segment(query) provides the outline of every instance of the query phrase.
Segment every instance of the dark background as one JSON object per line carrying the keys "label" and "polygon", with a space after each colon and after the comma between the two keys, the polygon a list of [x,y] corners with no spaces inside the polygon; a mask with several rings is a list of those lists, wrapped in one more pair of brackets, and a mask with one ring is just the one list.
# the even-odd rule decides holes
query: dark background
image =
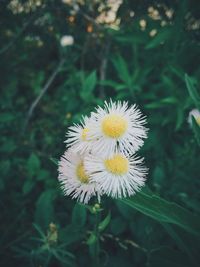
{"label": "dark background", "polygon": [[[200,180],[199,169],[200,157],[198,144],[191,126],[188,122],[188,113],[195,108],[196,103],[189,93],[185,81],[185,74],[188,74],[194,87],[198,90],[200,73],[199,63],[200,55],[200,1],[137,1],[125,0],[116,7],[116,19],[108,22],[109,1],[72,1],[68,4],[54,0],[16,0],[8,1],[0,0],[0,73],[1,103],[0,126],[1,130],[0,141],[1,160],[0,167],[0,214],[0,266],[32,266],[36,267],[51,266],[92,266],[89,236],[93,227],[93,215],[87,210],[68,197],[64,197],[59,188],[56,162],[65,150],[64,140],[67,127],[88,113],[106,99],[127,100],[131,104],[136,103],[148,118],[149,136],[140,153],[144,157],[149,170],[147,183],[153,192],[170,201],[174,201],[195,214],[200,214]],[[190,267],[199,265],[199,241],[197,237],[175,227],[170,229],[156,221],[112,199],[103,198],[103,218],[111,210],[111,222],[101,234],[101,254],[102,266]],[[73,35],[74,45],[62,47],[60,41],[63,35]]]}

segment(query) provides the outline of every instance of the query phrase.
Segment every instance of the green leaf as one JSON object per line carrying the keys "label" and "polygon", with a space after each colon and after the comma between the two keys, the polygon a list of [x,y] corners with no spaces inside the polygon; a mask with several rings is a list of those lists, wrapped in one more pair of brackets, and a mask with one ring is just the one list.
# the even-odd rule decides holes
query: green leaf
{"label": "green leaf", "polygon": [[97,236],[93,233],[91,233],[91,234],[86,242],[88,246],[89,245],[93,245],[97,240]]}
{"label": "green leaf", "polygon": [[23,194],[27,194],[32,190],[35,185],[35,181],[31,179],[27,179],[23,185],[22,192],[23,190]]}
{"label": "green leaf", "polygon": [[125,204],[121,201],[116,201],[116,205],[120,213],[120,214],[122,217],[123,218],[130,221],[130,219],[131,221],[134,215],[135,215],[136,211],[129,206],[127,205],[123,205]]}
{"label": "green leaf", "polygon": [[119,55],[117,57],[113,58],[113,60],[112,61],[114,66],[118,73],[119,78],[130,88],[131,86],[131,77],[129,72],[128,67],[124,59]]}
{"label": "green leaf", "polygon": [[175,131],[179,130],[182,124],[185,119],[183,110],[181,106],[177,108],[176,120],[176,124]]}
{"label": "green leaf", "polygon": [[111,217],[111,213],[109,212],[108,214],[102,222],[100,222],[98,227],[99,231],[103,231],[108,225],[110,223]]}
{"label": "green leaf", "polygon": [[166,104],[177,104],[178,101],[177,100],[175,97],[166,97],[168,98],[161,99],[161,101],[159,102]]}
{"label": "green leaf", "polygon": [[124,199],[120,200],[120,201],[150,217],[160,222],[172,223],[182,228],[191,233],[200,235],[200,217],[193,214],[187,210],[176,204],[172,202],[167,201],[155,195],[142,192],[135,193],[137,194],[131,198],[128,199]]}
{"label": "green leaf", "polygon": [[166,106],[167,105],[177,105],[177,101],[178,102],[176,98],[174,97],[166,97],[168,98],[164,98],[159,101],[154,102],[147,104],[145,104],[145,107],[149,109],[153,109],[162,108]]}
{"label": "green leaf", "polygon": [[147,49],[151,49],[161,45],[164,42],[168,40],[171,34],[171,30],[169,29],[165,29],[161,31],[154,37],[153,38],[148,44],[145,48]]}
{"label": "green leaf", "polygon": [[200,110],[200,96],[197,91],[195,87],[194,86],[194,82],[192,78],[190,78],[186,73],[185,75],[185,80],[188,91],[191,98],[198,109]]}
{"label": "green leaf", "polygon": [[82,89],[80,95],[82,99],[88,102],[88,97],[89,99],[92,95],[92,93],[95,87],[97,82],[97,78],[96,71],[93,71],[88,77],[84,80]]}
{"label": "green leaf", "polygon": [[153,109],[162,108],[164,105],[159,101],[155,101],[157,102],[153,102],[148,104],[143,105],[145,106],[145,108],[149,109]]}
{"label": "green leaf", "polygon": [[100,84],[104,86],[109,86],[113,88],[117,91],[119,91],[127,88],[127,86],[125,84],[116,82],[111,80],[104,80],[99,83]]}
{"label": "green leaf", "polygon": [[184,240],[182,235],[178,234],[178,230],[177,232],[174,228],[176,227],[172,227],[172,225],[166,223],[162,223],[163,226],[168,233],[175,241],[178,247],[187,254],[191,262],[191,264],[196,264],[196,261],[193,254],[191,249],[186,240]]}
{"label": "green leaf", "polygon": [[46,170],[42,169],[38,172],[36,179],[39,181],[44,181],[48,179],[50,175],[50,172]]}
{"label": "green leaf", "polygon": [[177,66],[173,64],[174,65],[169,65],[169,71],[170,69],[173,74],[174,74],[183,81],[184,81],[184,71],[179,67],[181,66]]}
{"label": "green leaf", "polygon": [[139,45],[143,44],[147,42],[147,40],[146,36],[142,35],[142,33],[140,32],[134,33],[134,35],[125,35],[124,31],[123,34],[121,36],[119,35],[114,38],[120,43],[131,45],[135,44],[139,44]]}
{"label": "green leaf", "polygon": [[34,227],[37,231],[41,237],[42,238],[45,240],[46,238],[45,234],[42,230],[39,225],[35,224],[33,224]]}
{"label": "green leaf", "polygon": [[49,161],[52,161],[57,167],[58,165],[59,160],[53,157],[48,158],[51,160]]}
{"label": "green leaf", "polygon": [[84,206],[85,205],[81,205],[77,203],[74,207],[72,214],[72,224],[79,226],[77,227],[82,227],[84,226],[86,222],[86,218],[87,214],[86,209]]}
{"label": "green leaf", "polygon": [[200,127],[196,121],[196,120],[192,115],[192,128],[193,130],[198,143],[200,146]]}
{"label": "green leaf", "polygon": [[45,229],[47,228],[50,223],[54,220],[54,207],[55,191],[50,189],[48,190],[43,192],[38,199],[36,203],[35,219],[36,223]]}
{"label": "green leaf", "polygon": [[27,169],[30,177],[34,177],[32,176],[36,175],[40,168],[40,161],[38,157],[35,153],[32,153],[29,158],[27,164]]}

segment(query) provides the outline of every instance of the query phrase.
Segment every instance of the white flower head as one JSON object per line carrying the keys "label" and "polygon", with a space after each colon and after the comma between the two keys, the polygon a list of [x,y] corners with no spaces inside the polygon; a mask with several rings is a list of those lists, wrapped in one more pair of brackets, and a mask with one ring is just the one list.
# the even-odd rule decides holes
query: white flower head
{"label": "white flower head", "polygon": [[78,152],[81,154],[87,152],[88,152],[92,149],[92,145],[93,145],[91,140],[89,140],[90,122],[90,117],[89,119],[86,115],[85,117],[83,117],[80,124],[74,124],[73,126],[69,127],[69,129],[66,135],[67,139],[65,142],[66,143],[68,147],[72,145],[73,145],[74,151]]}
{"label": "white flower head", "polygon": [[91,181],[90,177],[87,173],[84,166],[84,157],[74,152],[73,147],[68,150],[65,153],[61,159],[59,163],[59,169],[58,167],[59,174],[58,178],[60,182],[65,195],[68,195],[72,197],[85,204],[89,203],[88,202],[92,196],[97,196],[97,197],[100,202],[100,191],[98,186],[95,182]]}
{"label": "white flower head", "polygon": [[199,126],[200,126],[200,111],[198,109],[194,109],[189,112],[188,121],[191,126],[192,126],[192,116],[193,116]]}
{"label": "white flower head", "polygon": [[73,36],[69,35],[64,35],[66,36],[62,36],[60,40],[60,43],[62,47],[69,46],[73,45],[74,44],[74,40]]}
{"label": "white flower head", "polygon": [[130,157],[124,154],[119,152],[120,153],[116,153],[109,157],[103,156],[94,156],[90,154],[86,156],[85,161],[85,168],[90,175],[92,181],[98,183],[103,193],[114,198],[118,198],[130,196],[139,190],[144,185],[147,172],[147,168],[143,166],[143,159],[134,156]]}
{"label": "white flower head", "polygon": [[117,150],[131,155],[135,153],[144,143],[143,139],[147,137],[147,129],[144,125],[146,124],[146,119],[135,105],[128,107],[128,103],[119,101],[115,102],[110,101],[110,103],[105,102],[104,108],[98,107],[95,112],[91,113],[90,124],[90,132],[89,136],[93,142],[93,149],[100,154],[109,155],[113,153]]}

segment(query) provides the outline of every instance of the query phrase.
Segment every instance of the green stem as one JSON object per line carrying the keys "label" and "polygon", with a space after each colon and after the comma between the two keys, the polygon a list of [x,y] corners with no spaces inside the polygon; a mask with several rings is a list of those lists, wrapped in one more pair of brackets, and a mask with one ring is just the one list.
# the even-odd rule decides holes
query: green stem
{"label": "green stem", "polygon": [[95,226],[94,231],[96,238],[96,240],[94,244],[94,261],[95,267],[99,267],[100,265],[100,261],[99,257],[100,251],[100,244],[99,239],[100,235],[99,230],[100,217],[100,213],[98,210],[95,215]]}

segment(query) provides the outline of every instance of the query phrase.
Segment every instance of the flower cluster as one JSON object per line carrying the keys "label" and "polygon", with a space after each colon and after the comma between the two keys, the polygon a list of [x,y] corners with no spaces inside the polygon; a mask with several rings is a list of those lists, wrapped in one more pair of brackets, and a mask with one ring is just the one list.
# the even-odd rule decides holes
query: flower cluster
{"label": "flower cluster", "polygon": [[65,194],[78,199],[80,202],[87,203],[92,196],[96,196],[100,202],[101,195],[105,194],[114,198],[119,198],[133,195],[137,191],[144,185],[147,169],[143,165],[143,159],[136,156],[135,153],[143,144],[144,140],[147,136],[146,119],[135,105],[128,107],[128,102],[114,102],[110,101],[109,103],[105,102],[103,108],[97,107],[95,111],[90,114],[90,117],[83,117],[81,124],[75,124],[68,129],[66,142],[67,146],[67,150],[59,162],[59,180],[63,189]]}

